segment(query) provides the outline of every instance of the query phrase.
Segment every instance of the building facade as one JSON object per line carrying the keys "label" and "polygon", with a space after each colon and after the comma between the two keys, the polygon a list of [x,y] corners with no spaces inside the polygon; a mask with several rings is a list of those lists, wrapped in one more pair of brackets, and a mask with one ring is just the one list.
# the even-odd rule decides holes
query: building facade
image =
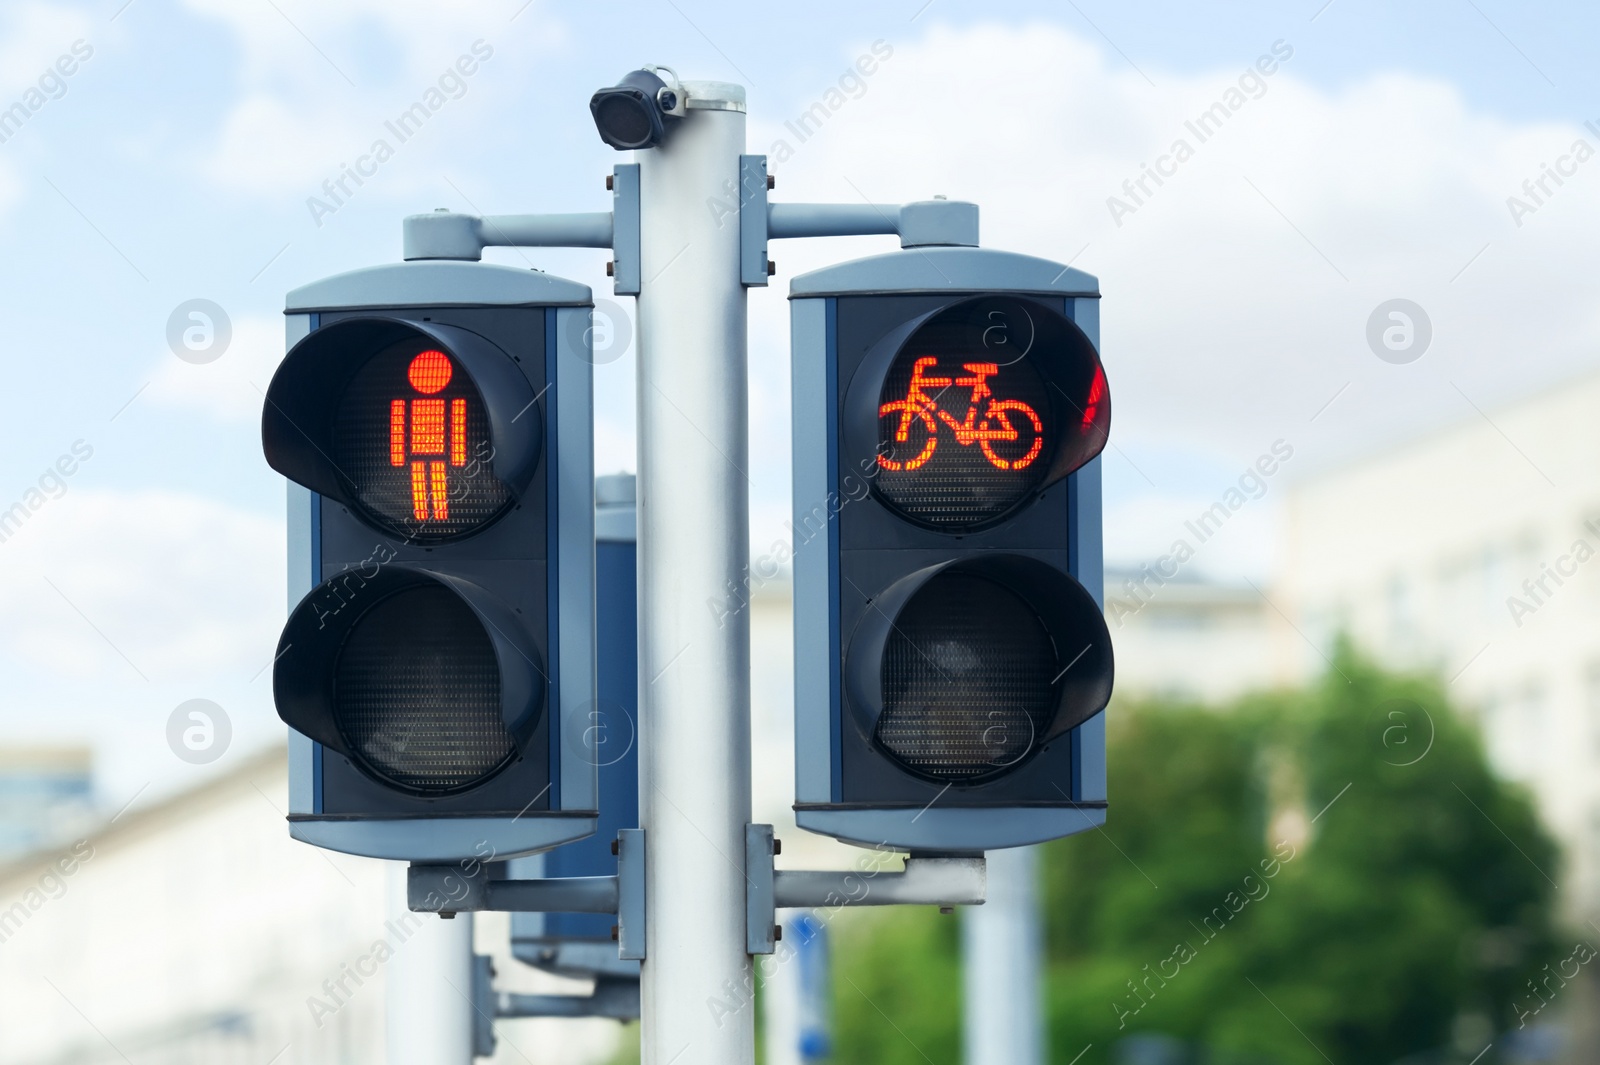
{"label": "building facade", "polygon": [[[385,1001],[387,968],[436,917],[399,912],[399,864],[326,852],[289,839],[285,824],[288,761],[281,745],[248,758],[194,790],[122,814],[97,829],[0,867],[0,1065],[381,1065],[385,1060]],[[496,1062],[575,1065],[603,1060],[616,1048],[620,1027],[607,1020],[512,1020],[499,1022]],[[510,958],[508,914],[481,914],[476,919],[476,951],[494,956],[498,988],[523,992],[581,993],[585,987],[528,968]]]}
{"label": "building facade", "polygon": [[1217,704],[1249,691],[1270,687],[1288,679],[1276,650],[1273,615],[1261,592],[1246,581],[1213,581],[1185,573],[1169,579],[1154,578],[1149,571],[1107,567],[1105,578],[1105,615],[1115,649],[1117,699],[1158,697]]}
{"label": "building facade", "polygon": [[1302,678],[1326,668],[1323,659],[1340,631],[1388,666],[1436,673],[1480,724],[1490,759],[1500,774],[1531,789],[1545,819],[1566,847],[1566,868],[1546,871],[1561,887],[1559,895],[1572,918],[1600,917],[1600,651],[1600,446],[1600,375],[1577,381],[1502,409],[1488,408],[1443,431],[1293,486],[1287,500],[1283,573],[1271,593],[1290,622],[1276,630],[1276,655]]}

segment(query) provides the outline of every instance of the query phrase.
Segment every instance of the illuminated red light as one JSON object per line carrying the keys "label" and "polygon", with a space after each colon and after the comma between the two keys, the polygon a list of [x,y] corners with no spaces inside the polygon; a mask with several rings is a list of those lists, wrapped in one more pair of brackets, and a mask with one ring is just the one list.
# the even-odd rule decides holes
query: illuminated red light
{"label": "illuminated red light", "polygon": [[444,389],[448,384],[452,376],[453,370],[450,359],[441,351],[431,349],[422,352],[413,358],[408,369],[408,380],[417,391],[427,395],[432,395]]}
{"label": "illuminated red light", "polygon": [[445,420],[446,404],[443,399],[414,399],[411,404],[411,427],[410,450],[412,455],[443,455],[445,451]]}
{"label": "illuminated red light", "polygon": [[446,472],[446,465],[442,462],[430,462],[432,484],[433,506],[433,519],[442,521],[448,519],[448,498]]}
{"label": "illuminated red light", "polygon": [[456,398],[451,401],[450,426],[450,465],[463,466],[466,462],[467,405],[465,398]]}
{"label": "illuminated red light", "polygon": [[413,516],[420,521],[428,520],[428,485],[426,473],[427,462],[411,462],[411,475],[413,510]]}
{"label": "illuminated red light", "polygon": [[[426,456],[447,456],[449,465],[465,466],[467,448],[467,402],[465,398],[436,398],[392,399],[390,403],[389,438],[390,465],[398,467],[410,464],[412,514],[417,521],[447,521],[449,517],[447,462],[427,460]],[[442,352],[430,349],[417,354],[409,364],[406,377],[415,390],[429,397],[447,387],[453,375],[451,360]]]}
{"label": "illuminated red light", "polygon": [[[901,462],[880,454],[877,462],[888,471],[913,471],[923,466],[936,452],[940,422],[949,428],[959,446],[978,444],[986,459],[998,470],[1019,471],[1031,464],[1043,450],[1045,425],[1033,407],[1019,399],[996,400],[987,380],[1001,373],[997,363],[963,363],[967,377],[930,376],[927,372],[937,367],[937,356],[922,356],[915,360],[906,397],[881,404],[878,416],[900,415],[893,434],[894,443],[908,443],[913,425],[919,423],[927,438],[918,454]],[[1022,426],[1031,427],[1033,439],[1028,451],[1020,458],[1008,459],[994,450],[993,443],[1020,440]],[[938,402],[952,388],[971,390],[964,419],[959,421]],[[959,392],[952,397],[959,402]]]}
{"label": "illuminated red light", "polygon": [[406,401],[402,399],[394,399],[390,406],[390,464],[397,467],[406,465]]}
{"label": "illuminated red light", "polygon": [[1103,368],[1097,366],[1085,403],[1081,426],[1082,430],[1087,431],[1093,426],[1106,390],[1106,381]]}

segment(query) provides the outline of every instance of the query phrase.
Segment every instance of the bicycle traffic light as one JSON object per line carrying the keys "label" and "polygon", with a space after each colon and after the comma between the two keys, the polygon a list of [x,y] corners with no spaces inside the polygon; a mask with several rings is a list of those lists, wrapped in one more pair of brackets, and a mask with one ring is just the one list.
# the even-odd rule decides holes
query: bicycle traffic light
{"label": "bicycle traffic light", "polygon": [[1104,823],[1104,709],[1112,692],[1112,649],[1102,613],[1099,456],[1110,428],[1110,396],[1097,350],[1098,294],[1095,278],[1057,263],[977,248],[927,246],[833,266],[797,277],[791,287],[792,323],[797,824],[851,842],[930,852],[969,852],[1040,842]]}
{"label": "bicycle traffic light", "polygon": [[274,700],[291,733],[291,835],[322,847],[375,857],[423,861],[504,858],[588,836],[597,824],[595,767],[562,734],[595,700],[590,289],[540,272],[467,262],[410,262],[363,269],[318,281],[288,294],[289,350],[267,390],[261,429],[267,463],[290,480],[290,611],[273,666]]}

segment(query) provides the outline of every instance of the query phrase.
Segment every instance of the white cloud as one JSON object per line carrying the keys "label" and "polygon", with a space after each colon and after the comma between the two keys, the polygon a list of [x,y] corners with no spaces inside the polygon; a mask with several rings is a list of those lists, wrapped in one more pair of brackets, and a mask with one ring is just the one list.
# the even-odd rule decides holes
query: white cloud
{"label": "white cloud", "polygon": [[212,363],[197,364],[183,361],[168,351],[161,351],[146,397],[159,404],[192,412],[220,422],[253,423],[259,420],[265,391],[285,351],[285,327],[283,317],[251,315],[231,322],[232,336],[226,352]]}
{"label": "white cloud", "polygon": [[265,195],[290,190],[318,196],[320,182],[336,175],[341,153],[348,157],[353,146],[367,144],[371,132],[360,128],[347,114],[297,112],[279,98],[256,92],[242,99],[228,115],[213,153],[205,161],[205,171],[221,186],[238,191]]}
{"label": "white cloud", "polygon": [[[71,91],[72,80],[62,78],[54,66],[63,56],[70,56],[74,42],[91,39],[91,20],[84,10],[36,3],[8,5],[0,15],[0,111],[14,107],[30,89],[38,93],[23,106],[45,111],[55,100]],[[14,160],[0,159],[0,216],[7,214],[23,197],[24,185]],[[27,124],[38,120],[30,116],[19,128],[13,115],[7,118],[8,153],[14,153],[19,145],[10,143],[10,138],[24,134]],[[42,77],[47,79],[44,86],[39,85]]]}
{"label": "white cloud", "polygon": [[20,199],[22,194],[22,184],[13,167],[6,161],[0,159],[0,215],[2,215]]}
{"label": "white cloud", "polygon": [[[229,25],[243,56],[239,74],[245,92],[229,113],[215,143],[203,149],[201,168],[222,187],[255,194],[327,195],[319,189],[325,180],[336,180],[381,138],[397,152],[414,153],[383,126],[447,77],[460,80],[445,87],[446,104],[437,113],[465,111],[464,101],[483,94],[489,72],[507,65],[508,7],[485,2],[441,6],[428,0],[351,0],[337,5],[283,0],[276,4],[240,4],[227,0],[188,0],[189,8]],[[526,12],[516,25],[520,48],[525,48],[530,32],[535,47],[549,45],[562,37],[559,22]],[[462,58],[482,64],[464,79],[452,68]],[[405,192],[402,180],[389,173],[386,182]]]}
{"label": "white cloud", "polygon": [[[427,75],[476,38],[503,30],[514,7],[482,0],[445,5],[428,0],[347,0],[335,5],[312,0],[276,0],[271,4],[240,4],[230,0],[184,0],[188,8],[229,25],[243,55],[241,74],[250,86],[312,87],[325,92],[337,85],[356,86],[385,75],[405,82]],[[539,18],[537,10],[522,16]]]}
{"label": "white cloud", "polygon": [[6,4],[5,18],[0,24],[0,91],[7,105],[26,88],[36,85],[38,80],[60,57],[69,53],[73,43],[81,39],[92,43],[93,25],[88,12],[82,9],[42,3]]}
{"label": "white cloud", "polygon": [[141,674],[155,684],[222,676],[248,678],[269,661],[283,615],[286,578],[283,522],[198,496],[166,491],[120,492],[79,488],[67,477],[65,492],[38,505],[0,546],[0,598],[12,606],[0,615],[0,644],[9,652],[11,683],[19,686],[55,675],[120,684],[137,683]]}

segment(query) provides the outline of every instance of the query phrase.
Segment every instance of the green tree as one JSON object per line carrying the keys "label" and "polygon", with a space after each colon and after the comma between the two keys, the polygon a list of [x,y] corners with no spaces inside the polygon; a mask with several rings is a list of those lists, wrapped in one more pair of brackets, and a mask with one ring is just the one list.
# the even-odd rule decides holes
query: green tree
{"label": "green tree", "polygon": [[[1538,1005],[1526,981],[1553,959],[1553,902],[1559,857],[1525,793],[1493,777],[1475,732],[1452,710],[1437,682],[1384,673],[1341,646],[1324,679],[1307,689],[1253,697],[1221,710],[1161,702],[1113,708],[1108,752],[1112,802],[1108,826],[1048,845],[1044,853],[1050,1041],[1055,1060],[1067,1062],[1091,1043],[1078,1065],[1114,1061],[1112,1046],[1132,1033],[1175,1035],[1212,1062],[1377,1065],[1448,1044],[1463,1017],[1495,1032],[1518,1026],[1517,1008]],[[959,953],[955,922],[927,911],[855,916],[836,938],[837,1062],[919,1065],[959,1061]]]}

